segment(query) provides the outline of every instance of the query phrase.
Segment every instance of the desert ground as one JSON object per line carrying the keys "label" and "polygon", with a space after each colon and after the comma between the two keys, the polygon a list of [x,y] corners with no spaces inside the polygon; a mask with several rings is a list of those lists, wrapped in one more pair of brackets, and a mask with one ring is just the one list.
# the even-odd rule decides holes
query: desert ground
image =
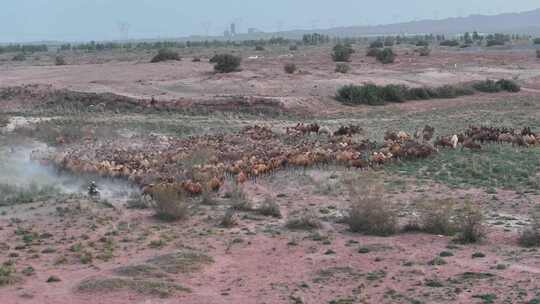
{"label": "desert ground", "polygon": [[[288,47],[268,47],[263,52],[247,48],[180,48],[181,61],[149,63],[155,51],[64,52],[66,65],[55,65],[56,53],[37,53],[20,62],[11,61],[12,54],[0,54],[0,291],[0,303],[269,303],[540,303],[540,254],[533,244],[523,242],[524,234],[540,243],[540,217],[535,217],[540,200],[540,144],[534,141],[518,144],[501,140],[481,140],[480,148],[435,146],[435,139],[473,132],[475,127],[506,128],[509,133],[540,135],[540,61],[531,47],[475,48],[466,49],[435,47],[429,56],[418,56],[413,47],[398,46],[396,62],[384,65],[365,55],[365,46],[356,45],[348,74],[336,73],[330,46],[302,46],[292,53]],[[379,106],[347,106],[335,100],[336,90],[343,85],[368,83],[431,87],[502,78],[515,80],[522,87],[520,92],[481,93],[449,99],[416,100]],[[240,72],[216,74],[209,60],[215,53],[233,53],[243,58]],[[174,201],[183,207],[181,219],[169,220],[159,216],[156,200]],[[375,152],[407,146],[407,142],[426,153],[393,157]],[[427,126],[434,128],[434,135],[426,140],[412,138]],[[328,132],[306,132],[296,124],[316,124]],[[90,181],[95,181],[100,192],[98,197],[87,194]],[[292,62],[299,68],[295,74],[285,74],[283,66]],[[339,128],[349,126],[357,132],[338,134]],[[478,239],[464,238],[468,227]],[[172,188],[181,189],[182,195],[167,192]]]}

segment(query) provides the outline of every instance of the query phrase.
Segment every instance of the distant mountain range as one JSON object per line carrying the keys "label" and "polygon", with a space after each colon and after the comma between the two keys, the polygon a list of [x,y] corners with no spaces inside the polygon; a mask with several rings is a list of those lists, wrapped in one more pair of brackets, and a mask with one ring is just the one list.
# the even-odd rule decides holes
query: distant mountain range
{"label": "distant mountain range", "polygon": [[[472,15],[465,17],[461,17],[438,20],[424,20],[384,25],[368,26],[354,26],[314,30],[295,30],[276,33],[272,33],[242,34],[235,37],[235,39],[246,39],[267,38],[273,36],[280,36],[290,38],[300,38],[303,34],[316,32],[333,36],[351,37],[356,36],[409,34],[453,34],[476,31],[483,33],[493,33],[497,32],[506,33],[514,33],[536,35],[540,35],[540,8],[535,10],[517,13],[507,13],[496,15]],[[196,37],[200,39],[203,37]]]}

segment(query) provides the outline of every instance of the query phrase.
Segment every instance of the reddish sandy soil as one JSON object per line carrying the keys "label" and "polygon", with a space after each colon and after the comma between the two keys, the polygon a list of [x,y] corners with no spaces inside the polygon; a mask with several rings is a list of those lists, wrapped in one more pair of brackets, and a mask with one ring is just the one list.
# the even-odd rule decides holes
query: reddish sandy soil
{"label": "reddish sandy soil", "polygon": [[[420,57],[414,53],[413,49],[401,48],[396,63],[388,65],[377,64],[373,58],[366,58],[361,47],[351,61],[352,71],[347,74],[334,73],[335,64],[331,60],[326,48],[305,49],[290,56],[271,54],[258,54],[259,59],[249,59],[250,52],[244,52],[242,71],[228,74],[213,74],[211,64],[205,59],[201,62],[191,62],[191,56],[180,62],[148,63],[150,57],[133,61],[123,61],[113,60],[99,64],[91,64],[94,60],[73,58],[73,65],[62,66],[18,64],[9,63],[1,65],[0,87],[18,86],[28,84],[44,84],[76,91],[104,93],[108,92],[138,98],[150,99],[153,95],[156,99],[167,101],[189,100],[204,101],[226,96],[255,96],[273,98],[283,103],[286,107],[308,109],[313,112],[323,112],[339,106],[333,99],[337,88],[345,84],[371,82],[379,84],[404,84],[412,86],[435,86],[477,80],[518,77],[523,83],[525,88],[539,89],[540,61],[536,60],[532,50],[501,51],[493,50],[483,52],[436,50],[428,57]],[[296,63],[300,71],[294,75],[284,74],[283,65],[288,62]]]}
{"label": "reddish sandy soil", "polygon": [[[476,245],[453,245],[450,237],[412,233],[383,238],[350,233],[344,225],[337,223],[333,212],[327,214],[321,210],[344,210],[347,198],[338,190],[331,196],[318,194],[310,180],[326,179],[329,175],[316,170],[308,172],[309,178],[298,179],[296,171],[279,173],[274,178],[261,180],[256,184],[248,184],[246,190],[254,201],[260,200],[266,195],[276,196],[284,219],[271,219],[247,212],[240,212],[236,226],[222,229],[217,225],[225,207],[222,202],[213,207],[203,206],[186,222],[170,224],[155,220],[150,211],[132,211],[118,205],[116,210],[104,208],[87,201],[50,202],[9,209],[9,216],[0,217],[0,235],[4,249],[3,257],[18,252],[18,257],[10,257],[18,269],[33,266],[36,272],[30,276],[20,275],[21,282],[2,289],[2,303],[124,303],[290,303],[326,303],[338,299],[352,299],[354,303],[410,303],[414,299],[427,303],[476,303],[472,296],[491,293],[497,295],[501,303],[520,303],[538,293],[537,281],[540,277],[540,260],[537,252],[516,248],[516,227],[521,222],[520,213],[530,207],[531,200],[516,198],[515,193],[500,191],[496,202],[481,191],[473,190],[453,192],[454,197],[469,195],[491,212],[487,222],[504,215],[507,219],[502,227],[489,225],[487,239]],[[191,288],[191,292],[176,292],[165,298],[143,295],[127,290],[112,292],[97,290],[90,294],[78,291],[77,287],[83,279],[99,276],[112,277],[114,268],[141,263],[149,258],[184,249],[195,249],[213,258],[213,263],[204,265],[197,272],[166,276],[169,281]],[[308,232],[287,230],[284,226],[288,213],[306,208],[315,208],[325,220],[321,229]],[[68,250],[73,244],[82,243],[83,247],[98,256],[102,236],[114,241],[113,257],[107,263],[96,258],[90,265],[80,264],[78,253]],[[27,244],[23,249],[14,249],[22,243],[21,236],[14,233],[16,227],[53,235]],[[390,196],[393,202],[410,202],[419,196],[418,189],[411,184],[408,191]],[[428,263],[444,251],[452,252],[454,256],[443,258],[448,264],[436,266]],[[169,238],[162,248],[150,248],[150,242],[159,238]],[[443,193],[449,190],[435,185],[425,185],[436,193]],[[50,275],[59,276],[61,282],[45,283]],[[428,287],[430,280],[441,282],[441,287]],[[63,215],[54,210],[59,207],[71,208]],[[485,258],[471,258],[474,252],[484,252]],[[59,256],[67,257],[63,264],[55,264]],[[370,248],[369,253],[358,253],[361,247]],[[21,222],[15,225],[8,218],[20,218]],[[44,248],[54,248],[55,252],[43,253]],[[510,200],[519,208],[512,207],[505,203]],[[408,207],[402,203],[400,207],[405,213]],[[97,243],[93,249],[89,247],[92,242]],[[79,203],[83,209],[76,210]],[[505,265],[504,270],[496,265]]]}
{"label": "reddish sandy soil", "polygon": [[[209,303],[293,303],[540,303],[528,301],[540,298],[540,255],[537,250],[518,247],[518,232],[529,223],[529,209],[540,202],[540,196],[497,189],[489,194],[482,189],[455,190],[433,182],[426,183],[394,176],[384,176],[389,179],[403,179],[404,190],[390,189],[386,197],[400,212],[400,225],[405,225],[411,216],[411,204],[427,195],[432,199],[449,197],[458,200],[469,197],[485,212],[486,239],[476,244],[463,245],[453,242],[452,237],[417,233],[401,233],[388,237],[375,237],[350,232],[341,221],[350,201],[346,190],[336,185],[352,172],[342,168],[330,170],[284,171],[247,183],[244,189],[256,207],[268,196],[279,205],[282,218],[265,217],[254,212],[241,211],[236,214],[236,225],[225,229],[220,222],[231,202],[225,195],[233,187],[230,179],[218,195],[216,205],[196,205],[187,220],[171,223],[157,220],[151,210],[128,209],[122,202],[112,201],[113,207],[81,197],[60,199],[11,207],[0,207],[0,262],[9,262],[17,271],[12,282],[0,287],[0,304],[29,303],[72,304],[85,303]],[[68,66],[53,66],[34,61],[24,64],[0,63],[0,88],[37,84],[44,90],[63,89],[85,92],[110,93],[148,100],[153,96],[163,102],[183,101],[206,102],[229,96],[264,97],[279,100],[286,108],[307,110],[317,114],[372,110],[362,107],[353,109],[340,105],[332,98],[337,87],[351,83],[399,83],[414,86],[433,86],[490,78],[519,78],[524,87],[522,92],[513,96],[536,96],[540,91],[540,63],[531,50],[473,52],[435,49],[430,57],[415,56],[411,49],[399,49],[398,62],[384,67],[359,51],[353,57],[351,74],[336,74],[327,49],[316,48],[299,52],[292,57],[264,54],[264,58],[249,60],[245,52],[242,71],[224,75],[213,74],[209,62],[192,62],[186,53],[183,61],[153,64],[147,63],[151,54],[141,54],[121,60],[113,54],[103,60],[90,56],[68,57]],[[196,268],[175,273],[153,269],[141,277],[119,275],[117,267],[149,264],[150,259],[177,252],[194,252],[211,258],[211,262],[185,261]],[[480,94],[434,105],[428,100],[392,105],[388,109],[410,113],[511,97],[504,93],[495,95]],[[322,221],[322,227],[308,231],[287,229],[286,224],[288,217],[307,209],[312,210]],[[81,290],[81,283],[97,278],[115,278],[139,283],[137,290],[109,283],[90,290]],[[301,71],[289,76],[282,71],[285,62],[295,62]],[[443,251],[452,252],[451,256],[443,257],[445,264],[429,265]],[[177,284],[190,290],[166,290],[163,284]],[[32,96],[28,96],[16,102],[31,102]],[[52,276],[59,277],[59,282],[46,282]],[[85,261],[81,256],[91,253],[92,259]],[[483,253],[485,257],[473,258],[473,253]],[[320,190],[333,179],[329,190]],[[160,288],[149,288],[156,281]],[[24,271],[30,265],[34,272]]]}

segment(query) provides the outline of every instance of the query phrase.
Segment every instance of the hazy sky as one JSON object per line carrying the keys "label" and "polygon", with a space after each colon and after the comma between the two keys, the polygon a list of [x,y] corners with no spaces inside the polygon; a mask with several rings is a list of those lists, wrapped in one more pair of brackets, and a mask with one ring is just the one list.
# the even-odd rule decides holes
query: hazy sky
{"label": "hazy sky", "polygon": [[58,0],[1,0],[3,4],[0,10],[0,42],[21,41],[52,40],[111,40],[125,38],[125,32],[121,32],[119,24],[129,24],[129,38],[150,38],[187,36],[193,34],[221,34],[230,22],[237,21],[240,31],[246,31],[248,27],[255,27],[267,31],[295,29],[327,28],[335,26],[381,24],[430,18],[436,19],[473,14],[494,14],[504,12],[515,12],[540,8],[540,0],[388,0],[384,1],[362,0],[273,0],[267,1],[245,0]]}

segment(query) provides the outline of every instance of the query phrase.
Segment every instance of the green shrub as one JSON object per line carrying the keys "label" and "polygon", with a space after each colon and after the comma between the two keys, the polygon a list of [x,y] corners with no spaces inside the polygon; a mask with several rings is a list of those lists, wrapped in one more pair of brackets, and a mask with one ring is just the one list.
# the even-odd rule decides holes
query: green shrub
{"label": "green shrub", "polygon": [[420,56],[429,56],[431,53],[431,49],[428,47],[423,47],[416,50],[416,51],[419,55]]}
{"label": "green shrub", "polygon": [[384,49],[378,53],[376,57],[378,61],[384,64],[389,64],[394,62],[396,56],[392,49],[390,48],[386,48]]}
{"label": "green shrub", "polygon": [[402,85],[395,85],[391,84],[380,88],[380,90],[381,98],[386,101],[391,102],[403,102],[407,99],[408,95],[408,89],[406,86]]}
{"label": "green shrub", "polygon": [[263,51],[265,50],[264,46],[260,45],[256,45],[258,46],[255,46],[255,51]]}
{"label": "green shrub", "polygon": [[6,263],[0,265],[0,287],[7,285],[13,284],[18,280],[15,276],[15,269],[10,265],[6,265]]}
{"label": "green shrub", "polygon": [[293,63],[286,63],[284,67],[284,71],[288,74],[294,74],[297,70],[297,66]]}
{"label": "green shrub", "polygon": [[424,40],[420,40],[416,42],[415,45],[415,46],[420,47],[427,47],[429,46],[429,42]]}
{"label": "green shrub", "polygon": [[332,59],[336,62],[349,62],[350,60],[351,55],[355,52],[351,45],[349,44],[338,44],[333,48]]}
{"label": "green shrub", "polygon": [[230,73],[238,70],[240,66],[241,62],[241,58],[240,57],[229,54],[221,54],[214,56],[211,60],[211,62],[215,63],[214,68],[215,71],[219,73]]}
{"label": "green shrub", "polygon": [[335,72],[340,73],[346,74],[347,73],[350,71],[350,66],[348,64],[344,63],[337,63],[336,65]]}
{"label": "green shrub", "polygon": [[366,51],[366,56],[369,57],[377,57],[381,51],[379,48],[368,48],[367,53]]}
{"label": "green shrub", "polygon": [[25,61],[26,59],[26,57],[24,53],[18,53],[20,54],[16,54],[12,59],[12,61],[19,61],[17,62]]}
{"label": "green shrub", "polygon": [[505,45],[505,41],[497,39],[489,39],[491,40],[487,40],[486,45],[487,47],[498,46],[503,46]]}
{"label": "green shrub", "polygon": [[394,38],[392,37],[387,37],[384,42],[384,46],[386,47],[390,47],[394,46]]}
{"label": "green shrub", "polygon": [[64,58],[64,57],[59,55],[55,57],[55,65],[60,66],[65,65],[67,64]]}
{"label": "green shrub", "polygon": [[503,90],[510,92],[518,92],[522,89],[521,88],[514,80],[503,79],[501,79],[497,81],[497,85]]}
{"label": "green shrub", "polygon": [[290,47],[289,45],[289,50],[292,51],[297,51],[298,50],[298,46],[296,45],[291,45]]}
{"label": "green shrub", "polygon": [[383,48],[384,46],[383,42],[379,40],[378,40],[371,42],[369,46],[370,49]]}
{"label": "green shrub", "polygon": [[500,86],[495,81],[491,80],[487,79],[489,80],[482,81],[478,81],[473,84],[473,88],[478,91],[488,93],[494,93],[499,92],[502,90]]}
{"label": "green shrub", "polygon": [[540,38],[535,38],[534,40],[533,38],[533,43],[536,45],[540,45]]}
{"label": "green shrub", "polygon": [[362,86],[350,85],[344,86],[339,89],[338,90],[336,99],[346,104],[359,104],[376,105],[380,105],[384,104],[384,100],[380,96],[379,87],[374,84],[366,84]]}
{"label": "green shrub", "polygon": [[440,42],[440,46],[445,46],[452,47],[459,46],[459,42],[456,40],[445,40]]}
{"label": "green shrub", "polygon": [[175,61],[181,60],[181,59],[178,53],[172,50],[163,48],[159,50],[157,55],[156,55],[152,58],[151,63],[164,62],[162,61],[177,60]]}
{"label": "green shrub", "polygon": [[420,87],[416,88],[411,88],[408,90],[407,99],[412,100],[426,100],[432,98],[432,96],[428,88]]}

